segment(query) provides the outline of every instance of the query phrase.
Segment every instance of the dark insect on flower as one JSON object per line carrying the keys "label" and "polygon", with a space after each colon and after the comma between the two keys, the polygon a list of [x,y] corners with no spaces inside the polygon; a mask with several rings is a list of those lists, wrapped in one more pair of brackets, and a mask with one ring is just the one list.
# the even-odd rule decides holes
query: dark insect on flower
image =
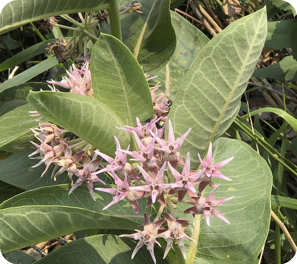
{"label": "dark insect on flower", "polygon": [[[159,122],[161,121],[159,121],[155,123],[157,128],[157,129],[161,129],[163,126],[164,125]],[[149,123],[155,119],[154,115],[153,117],[149,118],[144,121],[146,124]]]}
{"label": "dark insect on flower", "polygon": [[173,103],[173,101],[169,99],[166,103],[166,108],[168,108],[168,112],[171,107]]}

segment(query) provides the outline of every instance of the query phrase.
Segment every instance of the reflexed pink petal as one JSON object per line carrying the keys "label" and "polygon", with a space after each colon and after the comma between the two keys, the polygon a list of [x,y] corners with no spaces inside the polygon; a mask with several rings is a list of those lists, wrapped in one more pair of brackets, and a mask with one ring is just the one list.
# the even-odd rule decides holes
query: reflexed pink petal
{"label": "reflexed pink petal", "polygon": [[72,187],[69,191],[68,195],[70,195],[77,187],[81,185],[84,180],[80,178],[78,178],[74,185]]}
{"label": "reflexed pink petal", "polygon": [[151,192],[152,202],[153,203],[155,203],[157,197],[159,193],[159,191],[158,190],[154,190]]}
{"label": "reflexed pink petal", "polygon": [[191,182],[187,182],[185,185],[185,187],[189,190],[194,193],[196,193],[196,191],[192,183]]}
{"label": "reflexed pink petal", "polygon": [[168,136],[168,141],[171,142],[175,142],[175,140],[173,128],[171,121],[170,119],[168,122],[169,123]]}
{"label": "reflexed pink petal", "polygon": [[151,184],[153,183],[153,179],[152,178],[141,166],[137,165],[138,168],[142,174],[142,175],[144,178],[146,182],[146,183]]}
{"label": "reflexed pink petal", "polygon": [[207,225],[210,226],[210,215],[211,215],[210,211],[206,210],[203,210],[203,213],[205,217]]}
{"label": "reflexed pink petal", "polygon": [[124,197],[117,196],[114,196],[112,202],[111,202],[101,210],[104,210],[108,208],[114,204],[120,201],[126,197],[122,196]]}
{"label": "reflexed pink petal", "polygon": [[191,130],[191,128],[189,128],[184,134],[182,137],[178,138],[177,139],[176,141],[179,146],[180,147],[181,147],[186,137],[187,137]]}
{"label": "reflexed pink petal", "polygon": [[227,164],[231,161],[232,161],[234,157],[230,157],[232,158],[229,158],[225,160],[214,165],[214,168],[218,170]]}
{"label": "reflexed pink petal", "polygon": [[115,195],[117,194],[117,189],[113,188],[95,188],[95,190],[104,192],[109,193]]}
{"label": "reflexed pink petal", "polygon": [[188,151],[187,155],[186,162],[182,172],[182,175],[186,176],[190,174],[190,154]]}
{"label": "reflexed pink petal", "polygon": [[142,241],[139,241],[136,246],[132,254],[131,259],[133,259],[135,255],[138,251],[144,244]]}
{"label": "reflexed pink petal", "polygon": [[105,154],[101,152],[96,150],[95,153],[99,155],[100,156],[109,163],[111,163],[115,160],[114,159]]}
{"label": "reflexed pink petal", "polygon": [[209,147],[205,162],[209,165],[213,164],[212,163],[212,144],[210,141],[209,146]]}
{"label": "reflexed pink petal", "polygon": [[176,180],[177,182],[181,180],[182,179],[182,175],[176,170],[172,167],[170,163],[168,163],[168,166],[172,174]]}
{"label": "reflexed pink petal", "polygon": [[227,223],[230,224],[230,222],[218,211],[214,209],[213,209],[211,213],[213,215],[217,217]]}
{"label": "reflexed pink petal", "polygon": [[212,173],[212,177],[219,178],[221,178],[228,181],[232,181],[233,180],[229,178],[224,175],[219,171],[217,171],[219,170],[215,171]]}

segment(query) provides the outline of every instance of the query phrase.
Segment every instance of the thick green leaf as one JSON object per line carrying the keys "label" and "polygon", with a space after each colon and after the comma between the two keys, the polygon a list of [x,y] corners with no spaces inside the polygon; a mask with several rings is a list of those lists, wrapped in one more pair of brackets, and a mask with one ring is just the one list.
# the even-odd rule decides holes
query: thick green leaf
{"label": "thick green leaf", "polygon": [[[210,216],[210,228],[206,223],[205,219],[203,215],[196,216],[197,220],[200,225],[196,226],[196,231],[198,235],[198,243],[196,248],[196,252],[188,252],[188,259],[195,254],[194,261],[188,263],[219,264],[251,264],[256,260],[267,237],[270,220],[270,196],[272,185],[272,174],[265,160],[255,152],[252,148],[242,141],[225,138],[219,138],[213,146],[213,150],[214,164],[234,156],[234,159],[219,170],[233,181],[227,181],[217,178],[211,180],[216,184],[220,184],[215,194],[215,199],[224,199],[235,196],[231,201],[215,208],[230,221],[230,225],[226,223],[214,216]],[[195,220],[191,214],[184,214],[181,212],[192,206],[181,203],[177,212],[177,217],[185,217],[193,224],[186,230],[192,237]],[[202,195],[205,197],[214,189],[208,186]],[[187,251],[189,251],[189,245],[187,245]]]}
{"label": "thick green leaf", "polygon": [[[131,51],[137,59],[139,63],[143,68],[145,73],[155,72],[162,68],[167,63],[174,52],[176,43],[176,39],[173,27],[172,28],[169,9],[169,0],[143,0],[141,2],[142,6],[140,10],[143,14],[131,13],[126,15],[122,15],[121,18],[123,41]],[[121,4],[127,2],[124,0],[120,0]]]}
{"label": "thick green leaf", "polygon": [[94,93],[94,97],[107,106],[112,110],[121,118],[125,125],[136,126],[136,117],[143,121],[153,116],[153,108],[151,96],[147,82],[145,77],[143,71],[128,48],[120,41],[114,37],[106,34],[101,34],[99,39],[93,48],[91,58],[91,63],[90,67],[92,75],[92,82]]}
{"label": "thick green leaf", "polygon": [[[76,189],[69,195],[68,194],[71,186],[68,184],[62,184],[64,185],[42,187],[37,189],[31,190],[15,196],[0,205],[0,209],[5,209],[5,208],[26,206],[35,205],[43,205],[47,206],[51,205],[85,209],[95,212],[101,212],[107,215],[121,217],[135,222],[139,224],[143,224],[143,213],[145,212],[149,215],[151,208],[146,209],[147,198],[139,200],[140,210],[137,215],[134,210],[126,200],[121,201],[102,211],[102,209],[112,201],[113,195],[107,193],[94,190],[94,196],[97,201],[93,201],[88,189],[87,186],[81,186]],[[106,187],[101,184],[96,183],[93,187]],[[109,188],[117,188],[113,185],[110,185]],[[106,227],[101,227],[99,228],[103,229]]]}
{"label": "thick green leaf", "polygon": [[28,159],[28,155],[34,151],[34,147],[32,150],[27,150],[22,152],[16,153],[0,162],[0,180],[7,183],[25,190],[30,189],[34,189],[43,186],[55,185],[63,183],[71,183],[66,173],[62,174],[57,177],[57,182],[50,178],[54,167],[52,164],[49,169],[42,178],[41,175],[45,169],[45,165],[43,164],[36,168],[31,168],[31,166],[37,164],[39,160]]}
{"label": "thick green leaf", "polygon": [[271,204],[283,207],[290,208],[296,210],[297,210],[297,200],[292,198],[280,196],[278,195],[271,195]]}
{"label": "thick green leaf", "polygon": [[6,60],[0,64],[0,72],[16,66],[23,62],[32,58],[42,53],[46,52],[45,48],[47,48],[49,43],[57,41],[57,39],[51,39],[46,41],[38,43],[18,53],[12,57]]}
{"label": "thick green leaf", "polygon": [[188,128],[192,127],[192,131],[187,137],[180,152],[185,155],[190,150],[192,158],[199,152],[203,153],[211,140],[212,142],[228,128],[236,116],[240,105],[241,96],[245,89],[256,64],[261,53],[266,36],[267,29],[265,8],[259,11],[238,20],[230,25],[206,44],[192,65],[178,91],[168,117],[172,121],[176,135],[181,136]]}
{"label": "thick green leaf", "polygon": [[90,229],[102,228],[111,229],[127,229],[132,230],[136,228],[138,224],[128,219],[106,215],[101,212],[95,212],[85,209],[62,206],[56,206],[52,205],[48,206],[41,205],[29,205],[31,206],[26,206],[7,208],[0,211],[0,247],[3,253],[7,252],[47,240],[77,231],[89,228]]}
{"label": "thick green leaf", "polygon": [[276,108],[268,107],[264,107],[266,108],[263,108],[253,111],[250,113],[241,117],[242,120],[245,120],[249,115],[251,116],[255,115],[259,113],[266,112],[270,112],[274,113],[278,115],[288,122],[288,124],[292,126],[293,130],[294,129],[296,133],[297,131],[297,119],[296,119],[292,116],[284,111],[284,110]]}
{"label": "thick green leaf", "polygon": [[30,92],[27,99],[31,106],[35,108],[40,114],[44,116],[50,121],[74,133],[78,136],[84,139],[98,149],[110,156],[113,156],[116,148],[115,146],[114,135],[116,135],[120,142],[122,147],[125,148],[129,145],[130,139],[130,135],[125,131],[117,129],[116,127],[123,127],[124,124],[117,115],[112,112],[108,107],[101,103],[96,99],[86,96],[70,93],[46,92]]}
{"label": "thick green leaf", "polygon": [[294,56],[287,56],[278,63],[255,71],[253,74],[254,77],[259,77],[270,78],[282,81],[296,81],[297,79],[297,61],[292,57]]}
{"label": "thick green leaf", "polygon": [[1,203],[6,200],[23,191],[11,185],[4,182],[0,181],[0,203]]}
{"label": "thick green leaf", "polygon": [[[1,148],[15,140],[19,139],[23,136],[27,136],[30,129],[36,127],[37,123],[35,120],[36,118],[29,115],[28,111],[32,110],[32,106],[26,104],[21,106],[20,106],[9,112],[0,117],[0,148]],[[29,135],[28,139],[31,137]]]}
{"label": "thick green leaf", "polygon": [[293,32],[296,22],[297,24],[297,19],[289,19],[287,20],[276,21],[270,22],[268,24],[268,29],[266,43],[265,41],[265,46],[266,46],[272,49],[280,49],[288,47],[294,48],[296,47],[296,43],[291,42],[292,38],[291,37],[294,31]]}
{"label": "thick green leaf", "polygon": [[[36,262],[36,264],[43,264],[54,263],[58,264],[71,263],[79,263],[102,264],[128,264],[137,263],[153,264],[153,261],[145,245],[138,251],[133,260],[130,259],[137,242],[133,240],[125,238],[120,238],[114,235],[96,235],[72,242],[56,250],[47,256]],[[158,264],[168,264],[169,261],[163,260],[163,251],[156,245],[154,249],[156,260]]]}
{"label": "thick green leaf", "polygon": [[185,19],[181,16],[176,13],[171,11],[171,19],[176,35],[177,39],[177,43],[175,51],[168,64],[155,74],[158,76],[152,80],[156,83],[160,82],[161,85],[160,90],[167,90],[170,98],[173,100],[177,91],[181,84],[185,76],[193,62],[198,55],[202,48],[206,45],[209,40],[199,29],[191,24]]}
{"label": "thick green leaf", "polygon": [[106,1],[100,0],[91,0],[87,1],[79,0],[74,0],[70,2],[67,0],[41,0],[37,1],[33,0],[15,0],[8,3],[3,9],[0,15],[0,35],[4,33],[27,23],[42,19],[63,14],[75,13],[82,12],[93,11],[97,11],[102,9],[106,9],[107,5],[99,6]]}
{"label": "thick green leaf", "polygon": [[6,81],[2,84],[0,86],[0,92],[2,92],[5,90],[17,85],[22,84],[38,75],[38,74],[42,73],[47,70],[54,66],[58,63],[57,59],[55,57],[51,57],[51,58],[45,60],[32,67],[21,73]]}
{"label": "thick green leaf", "polygon": [[6,259],[10,262],[14,264],[31,264],[37,260],[33,258],[33,257],[20,250],[17,250],[7,253],[4,255]]}
{"label": "thick green leaf", "polygon": [[15,109],[16,108],[21,106],[27,104],[27,101],[25,100],[13,100],[11,101],[3,101],[1,102],[0,100],[0,116],[2,116],[7,113]]}

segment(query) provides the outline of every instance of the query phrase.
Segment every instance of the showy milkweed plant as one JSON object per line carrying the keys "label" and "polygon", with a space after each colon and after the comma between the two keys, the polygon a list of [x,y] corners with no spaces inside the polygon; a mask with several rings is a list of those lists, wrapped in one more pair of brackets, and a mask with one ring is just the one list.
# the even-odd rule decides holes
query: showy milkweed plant
{"label": "showy milkweed plant", "polygon": [[[12,96],[18,91],[23,91],[28,102],[5,114],[10,123],[7,133],[8,142],[5,149],[15,153],[2,161],[7,178],[0,179],[26,190],[3,202],[0,209],[0,249],[5,253],[70,233],[75,233],[78,239],[58,249],[35,263],[49,263],[55,260],[67,263],[114,263],[234,263],[255,263],[267,236],[270,218],[271,171],[263,159],[244,142],[230,138],[228,129],[238,113],[241,98],[262,50],[266,35],[266,15],[263,9],[234,22],[211,40],[176,13],[169,12],[169,0],[121,1],[89,1],[87,6],[78,0],[75,4],[60,0],[58,5],[42,9],[44,3],[28,0],[25,10],[16,9],[21,0],[17,0],[5,7],[15,15],[4,19],[0,25],[3,31],[27,21],[39,20],[40,27],[49,30],[67,30],[72,33],[48,42],[49,57],[45,62],[52,67],[58,63],[66,68],[58,78],[46,82],[21,84],[13,89],[5,88],[6,96]],[[66,14],[74,5],[79,18]],[[80,230],[86,230],[86,236],[79,237]],[[46,19],[49,13],[60,17]]]}

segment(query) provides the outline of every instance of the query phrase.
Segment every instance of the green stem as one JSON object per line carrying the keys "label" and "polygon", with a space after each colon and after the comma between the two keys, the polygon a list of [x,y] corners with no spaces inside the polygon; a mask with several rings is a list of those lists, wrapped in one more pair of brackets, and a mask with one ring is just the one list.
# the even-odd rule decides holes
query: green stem
{"label": "green stem", "polygon": [[34,30],[41,39],[42,41],[46,41],[46,39],[35,26],[31,21],[30,23]]}
{"label": "green stem", "polygon": [[63,25],[58,24],[54,24],[55,28],[56,27],[62,28],[75,31],[81,31],[81,29],[79,28],[70,27]]}
{"label": "green stem", "polygon": [[277,264],[281,264],[281,240],[280,229],[278,225],[276,225],[275,228],[275,263]]}
{"label": "green stem", "polygon": [[295,171],[296,165],[285,158],[282,154],[277,151],[269,144],[259,136],[255,133],[256,134],[253,134],[250,128],[246,125],[244,123],[240,118],[236,118],[234,121],[234,125],[245,133],[257,143],[273,158],[279,162],[292,172],[295,176],[297,176],[297,172]]}
{"label": "green stem", "polygon": [[84,28],[84,26],[80,23],[75,20],[66,14],[62,15],[59,16],[65,19],[66,20],[67,20],[80,28]]}
{"label": "green stem", "polygon": [[107,10],[109,15],[110,20],[111,34],[112,35],[120,40],[122,40],[121,27],[119,14],[117,2],[116,0],[110,0],[109,2],[109,6]]}
{"label": "green stem", "polygon": [[88,31],[89,30],[84,29],[83,32],[91,38],[96,40],[96,41],[99,39]]}

